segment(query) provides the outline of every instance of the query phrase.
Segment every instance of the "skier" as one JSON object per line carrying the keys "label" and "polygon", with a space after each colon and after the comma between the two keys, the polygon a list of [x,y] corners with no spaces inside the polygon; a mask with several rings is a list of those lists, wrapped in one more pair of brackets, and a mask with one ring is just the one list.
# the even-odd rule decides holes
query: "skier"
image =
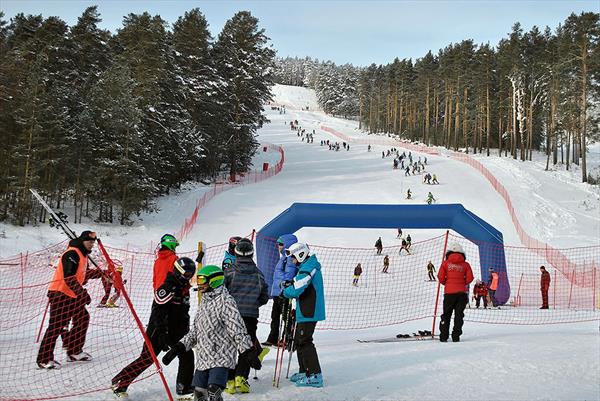
{"label": "skier", "polygon": [[431,192],[428,192],[427,199],[426,201],[429,205],[436,201],[436,200],[433,196]]}
{"label": "skier", "polygon": [[397,229],[398,235],[397,233],[397,238],[401,238],[402,236],[402,229],[400,228]]}
{"label": "skier", "polygon": [[432,180],[432,184],[439,184],[438,180],[437,179],[436,174],[433,174]]}
{"label": "skier", "polygon": [[371,146],[369,143],[368,148],[368,152],[371,152]]}
{"label": "skier", "polygon": [[196,356],[195,371],[192,383],[194,387],[194,400],[213,401],[223,401],[222,392],[226,385],[228,370],[234,368],[238,359],[244,359],[249,366],[258,370],[262,367],[251,338],[247,332],[242,318],[239,312],[235,301],[224,286],[224,273],[218,266],[208,265],[201,268],[197,274],[198,289],[203,294],[190,332],[170,349],[162,359],[163,363],[167,365],[177,356],[185,355],[195,347],[197,351]]}
{"label": "skier", "polygon": [[410,189],[407,190],[407,195],[406,199],[412,199],[412,194]]}
{"label": "skier", "polygon": [[[256,335],[259,312],[260,307],[268,302],[269,297],[268,288],[262,272],[257,267],[252,258],[254,251],[253,243],[248,239],[242,238],[237,243],[235,247],[236,260],[233,266],[225,271],[225,286],[236,302],[240,313],[253,344],[263,358],[270,348],[265,348],[265,353],[263,353]],[[250,387],[247,380],[250,372],[250,366],[245,358],[240,357],[234,370],[230,368],[226,385],[225,392],[229,394],[250,392]]]}
{"label": "skier", "polygon": [[[114,303],[120,298],[120,290],[115,289],[115,293],[111,298],[110,296],[111,290],[113,286],[113,279],[109,276],[107,270],[107,274],[101,276],[102,283],[105,294],[98,305],[98,307],[106,307],[110,308],[119,307]],[[114,262],[116,273],[120,276],[122,276],[123,269],[122,262],[115,260]],[[128,280],[123,280],[124,285]]]}
{"label": "skier", "polygon": [[[58,338],[64,331],[63,345],[67,350],[67,361],[71,362],[88,361],[92,359],[91,355],[83,350],[90,318],[85,306],[91,304],[91,297],[83,286],[85,282],[88,263],[88,256],[91,252],[97,237],[95,232],[85,230],[80,236],[70,241],[67,249],[61,256],[49,286],[47,295],[49,299],[50,314],[48,327],[41,342],[36,361],[39,368],[44,369],[60,369],[61,364],[54,359],[54,349]],[[72,330],[66,330],[72,319]]]}
{"label": "skier", "polygon": [[383,249],[381,237],[379,237],[375,244],[375,248],[377,249],[377,253],[375,254],[380,255],[382,253],[382,249]]}
{"label": "skier", "polygon": [[491,303],[493,308],[497,308],[497,302],[495,298],[495,293],[497,289],[498,285],[499,277],[497,272],[495,272],[493,268],[490,268],[489,271],[490,273],[490,277],[488,283],[488,291],[490,298]]}
{"label": "skier", "polygon": [[488,290],[486,284],[484,283],[480,280],[476,280],[476,285],[474,286],[473,293],[473,298],[476,302],[476,308],[479,308],[481,299],[483,299],[484,310],[485,309],[487,309],[487,304],[488,304],[487,300]]}
{"label": "skier", "polygon": [[428,184],[431,184],[431,178],[432,178],[430,174],[428,173],[426,174],[425,174],[424,178],[424,182]]}
{"label": "skier", "polygon": [[228,249],[225,251],[224,256],[222,263],[222,269],[225,271],[234,264],[236,259],[235,254],[235,247],[238,241],[243,237],[235,236],[229,239],[228,245]]}
{"label": "skier", "polygon": [[[189,330],[189,281],[196,271],[196,265],[190,258],[182,257],[174,262],[172,271],[167,271],[164,281],[155,291],[149,323],[146,330],[154,351],[157,354],[179,341]],[[142,352],[138,358],[123,369],[112,380],[112,390],[119,398],[126,398],[128,386],[147,368],[152,364],[153,359],[150,351],[144,342]],[[189,397],[193,391],[191,384],[193,371],[194,354],[190,351],[179,355],[180,362],[177,377],[176,391],[180,397]],[[156,261],[161,263],[160,259]]]}
{"label": "skier", "polygon": [[[161,248],[158,253],[158,257],[154,264],[154,296],[149,321],[146,332],[152,346],[153,352],[157,355],[162,351],[168,351],[169,347],[177,343],[189,330],[189,281],[196,272],[196,263],[188,257],[177,258],[175,248],[178,244],[174,236],[167,234],[161,238]],[[140,356],[124,368],[113,378],[111,387],[115,395],[120,398],[126,398],[129,385],[153,363],[153,357],[145,341]],[[182,397],[189,397],[193,392],[192,381],[194,366],[194,355],[192,351],[179,354],[179,364],[176,382],[176,393]]]}
{"label": "skier", "polygon": [[383,260],[383,266],[382,273],[388,273],[389,265],[389,255],[385,255],[384,259]]}
{"label": "skier", "polygon": [[405,170],[405,176],[410,176],[410,166],[407,166]]}
{"label": "skier", "polygon": [[362,268],[361,263],[358,263],[356,267],[354,268],[353,277],[353,281],[352,285],[354,286],[358,286],[358,282],[360,277],[362,273]]}
{"label": "skier", "polygon": [[434,273],[436,272],[435,266],[433,264],[431,260],[429,260],[427,267],[429,281],[436,281]]}
{"label": "skier", "polygon": [[399,251],[399,255],[401,255],[402,250],[404,250],[410,255],[411,253],[409,249],[408,242],[405,238],[402,238],[401,241],[401,247]]}
{"label": "skier", "polygon": [[410,249],[412,244],[412,239],[409,233],[406,238],[407,245],[407,249]]}
{"label": "skier", "polygon": [[295,243],[297,243],[297,237],[292,234],[284,234],[279,237],[277,241],[277,245],[280,258],[274,269],[270,295],[273,301],[271,317],[270,331],[266,341],[261,344],[267,346],[277,345],[279,338],[280,323],[284,305],[287,305],[287,301],[281,298],[282,289],[281,284],[283,281],[292,280],[297,273],[297,268],[291,260],[291,257],[285,255],[285,250]]}
{"label": "skier", "polygon": [[542,307],[539,309],[549,309],[548,296],[548,292],[551,280],[550,274],[543,265],[539,267],[541,274],[540,284],[542,299]]}
{"label": "skier", "polygon": [[473,275],[470,264],[466,262],[466,256],[460,244],[455,243],[451,245],[446,253],[444,262],[442,264],[438,273],[438,280],[444,287],[443,313],[441,319],[439,327],[440,331],[440,342],[448,342],[450,321],[453,312],[454,314],[454,325],[452,333],[452,338],[453,342],[459,342],[462,334],[462,330],[464,314],[464,310],[469,300],[467,287],[473,280]]}
{"label": "skier", "polygon": [[283,293],[286,298],[296,298],[296,328],[294,339],[297,349],[299,371],[291,376],[290,380],[300,387],[323,387],[323,378],[317,352],[313,342],[313,335],[317,322],[325,319],[325,306],[322,274],[321,273],[321,266],[315,255],[311,255],[308,246],[302,243],[295,243],[285,253],[292,257],[292,261],[300,268],[292,283],[287,283]]}

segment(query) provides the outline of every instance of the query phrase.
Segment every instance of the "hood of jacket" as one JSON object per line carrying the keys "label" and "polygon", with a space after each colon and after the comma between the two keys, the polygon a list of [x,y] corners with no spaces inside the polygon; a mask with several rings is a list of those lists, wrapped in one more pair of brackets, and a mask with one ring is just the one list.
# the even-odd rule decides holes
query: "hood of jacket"
{"label": "hood of jacket", "polygon": [[237,256],[235,261],[232,267],[238,272],[244,274],[252,274],[256,273],[257,267],[255,261],[251,257]]}
{"label": "hood of jacket", "polygon": [[293,234],[283,234],[277,239],[279,240],[277,241],[282,240],[284,244],[284,246],[280,254],[281,256],[285,255],[285,250],[289,248],[292,245],[298,242],[298,241],[297,237]]}
{"label": "hood of jacket", "polygon": [[448,261],[452,263],[458,263],[465,262],[465,256],[461,253],[450,253],[447,258]]}
{"label": "hood of jacket", "polygon": [[90,254],[91,252],[87,250],[83,244],[83,241],[79,238],[75,238],[69,241],[69,247],[74,247],[80,250],[84,256],[86,256]]}

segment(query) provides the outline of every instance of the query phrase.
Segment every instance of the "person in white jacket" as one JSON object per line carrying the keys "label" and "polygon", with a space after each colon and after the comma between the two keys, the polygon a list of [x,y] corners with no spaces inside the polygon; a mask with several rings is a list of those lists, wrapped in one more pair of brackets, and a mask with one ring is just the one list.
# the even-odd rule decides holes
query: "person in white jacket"
{"label": "person in white jacket", "polygon": [[203,294],[190,332],[179,342],[169,350],[162,360],[167,366],[177,355],[193,348],[196,350],[195,372],[192,384],[195,388],[194,399],[200,401],[222,401],[222,391],[226,385],[229,369],[235,368],[238,360],[238,353],[245,357],[252,368],[260,370],[261,364],[257,352],[248,333],[235,301],[224,286],[224,273],[218,266],[208,265],[200,269],[197,274],[198,290]]}

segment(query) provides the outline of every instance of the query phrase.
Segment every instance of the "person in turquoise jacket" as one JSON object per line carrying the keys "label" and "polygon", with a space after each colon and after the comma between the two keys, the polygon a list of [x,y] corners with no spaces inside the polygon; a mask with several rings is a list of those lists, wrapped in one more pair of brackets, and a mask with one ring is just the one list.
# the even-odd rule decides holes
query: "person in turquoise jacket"
{"label": "person in turquoise jacket", "polygon": [[299,371],[290,377],[291,381],[296,383],[297,387],[323,387],[323,378],[316,349],[313,340],[313,335],[318,321],[325,320],[325,305],[323,283],[320,264],[315,255],[310,255],[310,251],[307,245],[303,243],[295,243],[286,250],[286,255],[291,257],[293,262],[300,267],[292,282],[288,281],[282,283],[284,297],[297,299],[296,312],[296,329],[294,339],[297,351]]}

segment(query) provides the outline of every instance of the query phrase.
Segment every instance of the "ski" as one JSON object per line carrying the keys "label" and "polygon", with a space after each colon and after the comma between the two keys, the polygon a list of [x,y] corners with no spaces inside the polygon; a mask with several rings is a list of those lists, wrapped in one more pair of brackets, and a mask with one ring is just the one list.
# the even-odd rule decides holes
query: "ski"
{"label": "ski", "polygon": [[[71,240],[77,238],[76,234],[63,220],[59,218],[52,208],[47,204],[38,192],[34,189],[30,188],[29,190],[33,195],[39,202],[44,209],[51,215],[60,226],[64,232]],[[88,259],[91,264],[95,266],[97,270],[101,272],[103,276],[107,276],[93,259],[90,255]]]}
{"label": "ski", "polygon": [[[203,266],[204,253],[205,245],[202,241],[198,241],[198,246],[197,244],[198,251],[198,255],[196,259],[197,267],[197,272],[201,271],[200,270]],[[198,304],[200,304],[202,294],[199,290],[198,293]],[[197,291],[197,286],[196,289]]]}
{"label": "ski", "polygon": [[387,343],[392,342],[415,341],[422,341],[436,339],[438,338],[438,335],[432,335],[431,332],[424,331],[424,332],[408,334],[399,334],[394,337],[376,339],[368,340],[364,340],[358,339],[357,341],[360,343]]}

